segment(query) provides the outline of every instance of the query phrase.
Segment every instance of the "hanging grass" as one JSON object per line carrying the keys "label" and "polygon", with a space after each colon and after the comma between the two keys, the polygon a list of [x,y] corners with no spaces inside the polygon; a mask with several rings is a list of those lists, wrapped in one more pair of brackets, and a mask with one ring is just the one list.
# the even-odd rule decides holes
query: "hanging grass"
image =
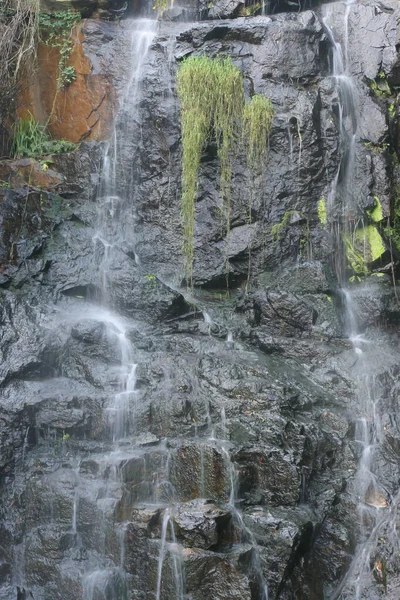
{"label": "hanging grass", "polygon": [[268,140],[272,126],[274,115],[274,111],[270,99],[257,94],[252,97],[250,102],[245,105],[243,112],[243,122],[242,135],[247,152],[248,167],[255,173],[261,172],[266,162]]}
{"label": "hanging grass", "polygon": [[201,155],[208,141],[214,137],[221,166],[221,196],[227,211],[228,230],[229,228],[231,166],[231,158],[235,139],[238,132],[244,104],[244,93],[242,75],[229,59],[211,59],[207,57],[191,57],[182,63],[177,76],[178,95],[181,105],[182,151],[182,186],[181,215],[184,237],[183,246],[185,258],[185,267],[188,280],[192,281],[192,269],[194,248],[195,199]]}
{"label": "hanging grass", "polygon": [[261,172],[266,162],[269,136],[274,116],[274,111],[270,100],[260,95],[255,95],[247,105],[244,101],[243,75],[232,63],[230,59],[213,59],[203,56],[189,58],[181,63],[177,76],[177,89],[181,107],[182,151],[182,180],[181,219],[183,230],[183,246],[186,276],[191,285],[194,253],[195,204],[198,181],[198,175],[202,153],[210,141],[215,140],[221,170],[220,179],[220,194],[226,214],[226,234],[230,232],[230,203],[232,163],[236,142],[242,140],[247,157],[247,167],[257,174]]}

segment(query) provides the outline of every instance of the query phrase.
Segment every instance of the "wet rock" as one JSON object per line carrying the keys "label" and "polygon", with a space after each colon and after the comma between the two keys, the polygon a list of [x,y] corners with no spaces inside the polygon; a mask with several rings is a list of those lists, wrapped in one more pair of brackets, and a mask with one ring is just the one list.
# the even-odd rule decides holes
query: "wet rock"
{"label": "wet rock", "polygon": [[227,458],[220,449],[209,444],[195,443],[180,445],[171,457],[170,480],[176,491],[177,499],[187,501],[196,498],[202,498],[219,502],[226,502],[230,494],[230,481]]}
{"label": "wet rock", "polygon": [[217,18],[222,19],[229,18],[233,18],[238,15],[240,9],[244,6],[244,2],[236,0],[219,0],[212,2],[207,14],[208,18],[214,19]]}
{"label": "wet rock", "polygon": [[97,321],[93,319],[87,319],[78,322],[71,330],[71,336],[76,339],[84,342],[85,343],[97,343],[101,341],[105,333],[105,323]]}
{"label": "wet rock", "polygon": [[233,457],[239,471],[239,497],[251,504],[270,504],[274,506],[293,506],[299,501],[299,494],[300,477],[296,467],[291,463],[290,456],[286,456],[280,450],[257,447],[240,450]]}
{"label": "wet rock", "polygon": [[179,506],[178,511],[173,517],[175,528],[175,533],[177,537],[182,539],[185,546],[190,548],[192,547],[208,549],[213,546],[216,546],[223,536],[224,530],[229,530],[230,516],[229,511],[221,509],[214,505],[203,501],[193,501]]}
{"label": "wet rock", "polygon": [[293,569],[296,562],[300,562],[303,556],[307,554],[311,547],[313,536],[313,525],[307,510],[299,509],[295,510],[269,509],[259,507],[246,511],[244,517],[244,523],[254,534],[255,539],[260,549],[261,563],[268,585],[269,594],[277,597],[284,586],[285,579],[292,573],[288,572]]}
{"label": "wet rock", "polygon": [[222,556],[212,553],[194,549],[185,549],[184,555],[187,589],[195,600],[206,600],[209,596],[209,590],[212,589],[215,597],[221,600],[225,600],[236,598],[242,600],[250,600],[251,596],[250,585],[248,579],[244,576],[227,560]]}
{"label": "wet rock", "polygon": [[[193,1],[166,13],[139,78],[145,94],[120,112],[116,133],[119,144],[114,198],[92,200],[99,179],[102,144],[83,142],[77,152],[51,157],[51,180],[44,183],[63,196],[33,189],[24,215],[26,191],[3,190],[0,196],[2,273],[1,324],[0,468],[4,479],[0,518],[0,598],[12,598],[11,577],[19,558],[25,558],[26,579],[19,587],[36,598],[115,600],[124,597],[147,600],[149,596],[175,600],[182,591],[182,572],[186,573],[185,594],[196,600],[260,597],[262,572],[272,596],[286,599],[331,597],[349,570],[359,534],[359,512],[353,486],[362,444],[354,441],[354,414],[361,413],[366,394],[360,393],[360,367],[367,355],[382,417],[382,447],[374,452],[373,470],[386,482],[376,486],[385,498],[398,492],[400,448],[396,330],[377,329],[381,320],[396,326],[399,315],[385,277],[353,287],[355,314],[370,343],[362,359],[344,335],[343,307],[332,262],[333,234],[344,205],[339,138],[339,88],[330,74],[331,42],[322,16],[330,11],[329,23],[344,48],[346,10],[348,14],[349,68],[355,74],[359,123],[353,182],[355,220],[365,218],[377,195],[387,216],[393,184],[385,150],[388,136],[384,102],[374,96],[370,85],[382,68],[391,87],[398,80],[397,8],[362,2],[349,6],[336,2],[320,11],[226,20],[242,7],[218,2],[199,8],[212,22],[178,24],[168,20],[196,14]],[[203,289],[179,289],[183,280],[180,214],[181,143],[174,74],[183,56],[229,56],[243,73],[246,99],[256,93],[270,97],[275,111],[265,174],[253,178],[241,147],[233,158],[230,231],[220,199],[220,167],[213,141],[203,151],[196,202],[194,283]],[[67,91],[66,114],[77,117],[76,138],[104,133],[109,111],[131,72],[128,24],[83,22],[84,39],[73,58],[82,60],[78,82]],[[122,387],[121,339],[132,342],[129,361],[137,363],[135,390],[129,397],[125,439],[112,443],[110,407]],[[371,587],[364,593],[369,600],[379,593],[377,560],[388,560],[394,574],[398,569],[397,558],[380,544],[371,558]],[[338,173],[337,201],[326,227],[317,213],[321,199],[328,203]],[[113,19],[122,6],[103,3],[82,7]],[[364,527],[373,527],[376,507],[363,503]],[[70,113],[77,89],[90,111]],[[270,12],[285,11],[291,6],[282,0],[270,2]],[[98,98],[113,85],[113,90],[103,114]],[[226,506],[237,482],[236,508]],[[105,240],[97,232],[100,217],[104,220]],[[10,177],[17,176],[18,165],[8,166]],[[41,177],[38,161],[29,162]]]}

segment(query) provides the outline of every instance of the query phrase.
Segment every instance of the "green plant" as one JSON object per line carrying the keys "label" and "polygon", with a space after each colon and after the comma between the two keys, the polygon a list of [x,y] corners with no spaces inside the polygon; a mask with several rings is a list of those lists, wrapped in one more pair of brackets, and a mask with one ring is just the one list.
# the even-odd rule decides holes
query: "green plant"
{"label": "green plant", "polygon": [[81,14],[70,10],[66,10],[56,13],[41,13],[39,18],[40,32],[43,42],[48,46],[58,49],[60,55],[58,68],[59,74],[57,80],[57,90],[72,83],[76,78],[76,72],[74,66],[68,66],[73,47],[73,42],[71,38],[71,31],[74,26],[81,18]]}
{"label": "green plant", "polygon": [[383,212],[381,203],[378,197],[376,196],[375,195],[374,199],[376,203],[375,207],[371,210],[367,212],[371,220],[375,223],[381,222],[383,219]]}
{"label": "green plant", "polygon": [[270,99],[256,93],[251,99],[250,102],[245,105],[243,111],[243,119],[242,134],[244,142],[247,148],[247,158],[248,166],[252,171],[260,172],[265,165],[267,152],[267,145],[275,113]]}
{"label": "green plant", "polygon": [[375,225],[369,225],[356,230],[353,235],[348,234],[344,236],[344,241],[347,260],[350,267],[356,276],[365,276],[369,274],[368,264],[376,261],[385,253],[385,247],[381,236]]}
{"label": "green plant", "polygon": [[157,280],[154,274],[145,274],[144,277],[146,281],[149,285],[153,287],[157,285]]}
{"label": "green plant", "polygon": [[10,117],[12,118],[17,105],[17,101],[26,82],[26,75],[33,70],[35,65],[38,34],[39,0],[0,0],[0,142],[0,155],[8,155],[11,148],[11,138],[9,125]]}
{"label": "green plant", "polygon": [[[59,154],[73,151],[78,147],[74,143],[63,140],[52,140],[46,131],[46,127],[38,123],[30,113],[18,119],[14,125],[14,132],[12,153],[14,157],[18,158],[23,157],[36,157],[48,154]],[[46,165],[46,162],[41,163]]]}
{"label": "green plant", "polygon": [[323,197],[319,200],[318,205],[318,217],[321,224],[324,228],[326,228],[327,222],[327,213],[325,200]]}
{"label": "green plant", "polygon": [[154,0],[153,6],[153,10],[158,11],[159,15],[162,16],[164,12],[168,11],[169,5],[169,1],[167,0]]}
{"label": "green plant", "polygon": [[387,98],[393,95],[393,93],[387,80],[385,72],[381,70],[378,74],[375,80],[369,80],[369,85],[374,95],[379,98]]}
{"label": "green plant", "polygon": [[390,119],[394,119],[396,115],[396,106],[395,102],[391,102],[388,107],[388,112]]}
{"label": "green plant", "polygon": [[76,80],[76,71],[74,66],[66,66],[66,67],[61,70],[60,69],[60,74],[58,78],[57,79],[57,83],[59,86],[72,84],[71,83]]}
{"label": "green plant", "polygon": [[245,17],[249,17],[253,16],[262,9],[262,3],[260,2],[254,2],[254,3],[247,6],[243,6],[241,10],[240,11],[240,15]]}
{"label": "green plant", "polygon": [[308,260],[310,260],[312,256],[312,249],[310,232],[309,221],[301,211],[292,210],[285,212],[280,223],[274,225],[271,230],[271,236],[274,241],[279,241],[281,237],[283,230],[287,228],[291,221],[292,217],[296,217],[296,222],[299,218],[305,222],[305,236],[300,239],[299,250],[299,256],[304,257]]}
{"label": "green plant", "polygon": [[283,230],[289,225],[292,217],[298,215],[302,216],[297,210],[286,211],[280,223],[273,225],[271,232],[272,240],[279,241]]}
{"label": "green plant", "polygon": [[231,169],[230,161],[234,143],[242,113],[244,101],[244,93],[242,77],[240,72],[229,59],[212,59],[205,57],[191,57],[182,63],[177,75],[178,94],[181,106],[182,146],[182,183],[181,216],[184,236],[183,247],[185,258],[185,267],[188,280],[192,281],[192,268],[194,253],[195,200],[198,176],[202,151],[211,136],[215,140],[221,167],[220,190],[227,214],[227,228],[229,232],[230,212],[230,191]]}

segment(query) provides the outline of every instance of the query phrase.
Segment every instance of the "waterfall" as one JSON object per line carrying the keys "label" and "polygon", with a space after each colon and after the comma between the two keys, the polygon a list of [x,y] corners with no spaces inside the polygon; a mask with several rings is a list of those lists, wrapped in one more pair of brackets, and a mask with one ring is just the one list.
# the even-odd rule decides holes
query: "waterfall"
{"label": "waterfall", "polygon": [[[382,429],[379,411],[379,402],[382,391],[376,377],[382,367],[382,361],[378,356],[374,341],[359,330],[352,288],[348,286],[345,241],[346,236],[353,236],[355,227],[363,220],[357,202],[360,191],[354,184],[354,172],[357,154],[358,139],[357,96],[356,86],[351,76],[351,56],[348,49],[349,35],[348,21],[354,1],[344,4],[342,36],[344,48],[338,41],[329,24],[329,6],[325,8],[323,23],[331,44],[331,72],[339,93],[338,119],[340,160],[337,172],[331,184],[328,209],[332,219],[331,229],[334,245],[336,271],[342,294],[345,332],[352,345],[353,358],[351,370],[357,384],[355,414],[355,441],[359,450],[358,470],[351,486],[351,493],[358,505],[359,525],[355,553],[350,566],[342,581],[329,600],[362,600],[364,593],[371,585],[372,572],[371,563],[377,552],[378,538],[393,519],[396,511],[389,506],[396,500],[389,497],[376,469],[375,455],[382,441]],[[391,362],[388,352],[385,358],[388,366]],[[380,562],[375,558],[375,565]]]}
{"label": "waterfall", "polygon": [[[34,163],[42,179],[56,177],[59,162],[82,172],[62,199],[40,189],[23,199],[0,180],[0,196],[10,214],[23,208],[18,236],[8,221],[4,230],[18,255],[10,273],[1,271],[2,371],[4,393],[0,406],[0,453],[2,506],[0,517],[0,599],[68,600],[293,600],[298,597],[325,600],[376,600],[382,597],[385,560],[395,572],[400,554],[397,519],[400,442],[397,408],[396,334],[389,330],[400,318],[391,304],[391,287],[369,275],[379,261],[370,261],[360,277],[351,277],[348,250],[367,220],[384,239],[383,222],[371,218],[374,194],[382,197],[381,212],[387,215],[391,178],[385,151],[400,109],[393,93],[400,78],[397,61],[383,82],[380,67],[373,64],[367,74],[389,88],[384,98],[374,98],[361,75],[362,59],[353,55],[355,27],[374,29],[375,45],[368,50],[388,62],[398,60],[395,44],[381,39],[392,36],[400,13],[371,3],[337,2],[312,10],[251,17],[251,11],[268,12],[268,0],[225,7],[226,20],[195,20],[225,0],[209,3],[184,2],[158,20],[131,17],[144,3],[129,2],[127,18],[113,21],[113,9],[83,24],[84,49],[92,64],[91,85],[104,77],[116,118],[106,142],[82,143],[74,155]],[[183,148],[177,91],[183,60],[203,56],[237,68],[244,95],[238,118],[258,95],[271,102],[273,125],[267,137],[262,135],[260,172],[251,174],[247,140],[235,130],[229,210],[220,197],[221,159],[214,135],[201,150],[195,194],[194,289],[182,289],[181,173]],[[381,104],[388,101],[392,115],[389,129]],[[76,90],[84,75],[77,71],[78,80],[59,95]],[[78,190],[94,182],[94,198]],[[375,287],[371,310],[363,293]],[[381,123],[366,124],[369,108]],[[224,225],[226,211],[232,219],[229,234]],[[166,2],[157,0],[154,8],[166,9]],[[388,318],[388,331],[377,321]],[[230,276],[225,278],[228,253]]]}
{"label": "waterfall", "polygon": [[[99,284],[97,293],[73,319],[90,318],[102,323],[105,328],[107,338],[116,348],[116,360],[119,365],[116,374],[116,391],[105,407],[105,423],[109,428],[112,445],[111,451],[97,458],[100,466],[98,483],[93,492],[100,515],[97,527],[98,544],[96,549],[102,557],[91,571],[90,566],[83,574],[83,600],[96,600],[104,597],[121,600],[126,599],[125,570],[126,523],[121,523],[116,530],[119,549],[115,551],[115,566],[110,567],[107,556],[109,539],[110,516],[116,509],[115,493],[123,485],[122,470],[137,453],[132,443],[126,440],[132,435],[136,398],[136,372],[135,349],[128,332],[132,329],[132,322],[118,315],[112,308],[112,284],[110,274],[121,250],[121,244],[126,238],[125,212],[131,203],[133,181],[130,167],[121,155],[124,135],[136,136],[140,131],[140,102],[147,58],[157,29],[157,20],[137,19],[131,22],[131,61],[130,76],[124,92],[111,139],[106,147],[103,160],[102,175],[97,196],[97,229],[93,237],[93,251],[99,262]],[[88,484],[82,478],[75,490],[72,519],[72,533],[80,539],[79,511],[84,498],[83,488]],[[134,251],[136,265],[140,263],[140,259]]]}

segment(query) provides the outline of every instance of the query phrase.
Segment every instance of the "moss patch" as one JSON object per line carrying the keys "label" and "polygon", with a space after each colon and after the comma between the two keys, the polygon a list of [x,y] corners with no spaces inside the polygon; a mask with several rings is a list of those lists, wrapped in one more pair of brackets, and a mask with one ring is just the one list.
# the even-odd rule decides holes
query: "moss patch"
{"label": "moss patch", "polygon": [[348,235],[344,238],[347,259],[349,265],[355,274],[363,276],[367,275],[369,271],[368,265],[378,260],[385,253],[385,247],[381,236],[375,225],[370,225],[357,230],[353,236]]}
{"label": "moss patch", "polygon": [[387,98],[393,95],[393,93],[387,80],[385,72],[381,70],[375,80],[369,80],[369,84],[370,88],[375,96],[379,98]]}
{"label": "moss patch", "polygon": [[375,223],[381,222],[383,219],[383,214],[381,202],[377,196],[375,196],[374,199],[376,203],[375,208],[370,211],[368,211],[368,214],[371,220]]}
{"label": "moss patch", "polygon": [[319,200],[318,205],[318,217],[320,222],[324,228],[326,228],[327,222],[327,213],[325,200],[323,197]]}

